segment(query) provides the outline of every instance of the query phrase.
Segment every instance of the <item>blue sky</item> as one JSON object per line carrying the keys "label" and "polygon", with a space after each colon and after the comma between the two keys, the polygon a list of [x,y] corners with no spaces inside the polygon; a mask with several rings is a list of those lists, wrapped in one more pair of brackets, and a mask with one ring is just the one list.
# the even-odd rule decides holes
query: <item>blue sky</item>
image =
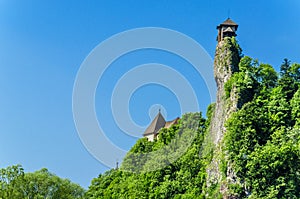
{"label": "blue sky", "polygon": [[[277,69],[285,57],[289,58],[293,62],[300,62],[300,22],[300,4],[299,0],[245,1],[230,0],[226,1],[217,0],[197,1],[144,1],[74,1],[70,3],[59,1],[44,1],[30,0],[26,1],[0,0],[0,167],[4,167],[14,164],[22,164],[26,171],[34,171],[45,167],[55,174],[69,179],[86,187],[90,184],[91,179],[108,169],[89,154],[80,140],[74,124],[72,112],[72,91],[77,72],[85,57],[101,42],[113,35],[132,28],[151,27],[162,27],[172,29],[184,33],[201,44],[213,58],[216,44],[216,26],[226,19],[230,9],[230,17],[240,25],[237,33],[239,42],[245,54],[257,59],[262,62],[271,64]],[[153,62],[169,64],[182,73],[191,81],[199,99],[200,109],[205,112],[205,107],[210,103],[206,89],[201,78],[195,76],[193,69],[186,62],[164,52],[159,52],[150,50],[128,54],[120,59],[107,72],[97,90],[96,97],[96,112],[111,140],[121,147],[128,150],[136,139],[123,136],[113,122],[112,114],[103,114],[110,111],[110,94],[113,86],[121,75],[138,64]],[[146,125],[151,121],[148,115],[149,107],[154,104],[162,104],[168,113],[167,119],[172,119],[179,116],[178,103],[174,95],[168,90],[156,85],[148,85],[135,92],[130,100],[130,112],[134,120],[141,125]]]}

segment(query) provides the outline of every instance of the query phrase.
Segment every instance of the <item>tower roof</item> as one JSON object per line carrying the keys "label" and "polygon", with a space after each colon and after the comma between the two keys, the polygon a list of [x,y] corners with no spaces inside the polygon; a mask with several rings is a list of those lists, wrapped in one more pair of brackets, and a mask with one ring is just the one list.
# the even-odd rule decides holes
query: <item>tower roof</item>
{"label": "tower roof", "polygon": [[166,122],[164,118],[160,112],[159,110],[159,112],[145,131],[143,135],[155,134],[159,130],[165,126]]}
{"label": "tower roof", "polygon": [[217,27],[218,30],[221,26],[233,26],[237,28],[238,26],[238,24],[233,21],[229,18],[226,18],[228,19],[223,22],[218,26]]}

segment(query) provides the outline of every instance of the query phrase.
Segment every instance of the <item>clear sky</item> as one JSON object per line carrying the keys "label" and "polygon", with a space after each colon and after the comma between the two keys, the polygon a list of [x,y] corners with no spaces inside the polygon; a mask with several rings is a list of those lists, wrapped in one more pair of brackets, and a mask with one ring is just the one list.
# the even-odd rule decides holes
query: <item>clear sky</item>
{"label": "clear sky", "polygon": [[[101,42],[113,35],[132,28],[151,27],[160,27],[172,29],[188,35],[202,45],[213,58],[216,44],[216,26],[227,18],[230,9],[230,17],[239,24],[238,35],[238,40],[245,54],[257,59],[262,62],[272,64],[277,70],[284,58],[300,63],[300,0],[240,1],[236,0],[176,1],[145,1],[68,1],[46,1],[30,0],[26,1],[6,0],[0,0],[0,167],[4,167],[14,164],[21,164],[28,171],[34,171],[45,167],[59,176],[67,178],[87,188],[92,178],[96,177],[109,168],[99,162],[89,153],[81,142],[74,125],[72,110],[72,98],[73,86],[76,76],[81,64],[88,54]],[[111,114],[103,114],[110,111],[110,97],[112,89],[121,75],[138,64],[156,62],[171,65],[191,81],[199,99],[200,109],[205,112],[206,106],[211,102],[207,96],[207,91],[200,77],[194,77],[194,72],[186,62],[164,52],[150,51],[131,53],[123,57],[109,69],[97,89],[95,106],[98,118],[103,124],[109,138],[119,146],[127,151],[134,143],[136,138],[126,138],[114,124]],[[162,104],[168,120],[173,119],[179,115],[178,102],[170,91],[157,85],[151,85],[143,87],[133,94],[129,103],[129,110],[134,120],[141,125],[147,125],[150,121],[148,114],[149,108],[154,104]]]}

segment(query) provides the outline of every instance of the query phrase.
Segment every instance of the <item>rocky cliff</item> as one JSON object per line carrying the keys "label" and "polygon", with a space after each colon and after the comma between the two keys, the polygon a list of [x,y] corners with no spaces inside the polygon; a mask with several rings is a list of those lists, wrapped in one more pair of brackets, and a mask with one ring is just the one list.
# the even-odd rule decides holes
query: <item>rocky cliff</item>
{"label": "rocky cliff", "polygon": [[222,142],[225,132],[226,134],[225,122],[229,117],[231,113],[236,111],[238,107],[238,99],[235,88],[232,88],[230,95],[230,97],[226,97],[225,90],[225,84],[233,74],[238,71],[238,64],[240,60],[241,53],[241,49],[237,44],[234,37],[230,38],[228,37],[223,40],[219,42],[216,48],[214,63],[214,73],[215,79],[217,86],[217,96],[214,113],[212,117],[210,131],[209,136],[212,143],[213,149],[213,156],[210,164],[207,169],[207,187],[216,186],[223,193],[225,197],[227,189],[227,182],[234,180],[235,177],[229,164],[227,170],[227,174],[224,176],[220,170],[222,158],[224,159],[224,152]]}

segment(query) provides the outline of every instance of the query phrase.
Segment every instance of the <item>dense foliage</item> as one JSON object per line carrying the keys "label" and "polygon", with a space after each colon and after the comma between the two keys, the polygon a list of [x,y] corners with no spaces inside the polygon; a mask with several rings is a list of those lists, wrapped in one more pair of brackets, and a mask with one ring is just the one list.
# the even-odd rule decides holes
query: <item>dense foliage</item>
{"label": "dense foliage", "polygon": [[234,74],[232,78],[228,83],[226,89],[228,90],[236,86],[243,105],[240,110],[233,114],[227,121],[227,132],[225,138],[225,144],[229,158],[229,164],[234,165],[233,167],[237,175],[237,179],[238,183],[231,185],[232,192],[239,197],[258,198],[300,198],[300,130],[299,126],[300,112],[300,64],[291,64],[286,58],[281,66],[279,76],[270,65],[264,64],[260,64],[248,57],[244,57],[239,64],[240,71]]}
{"label": "dense foliage", "polygon": [[[202,118],[201,113],[190,113],[183,116],[178,124],[173,126],[170,128],[161,130],[158,138],[153,142],[149,142],[145,137],[137,141],[137,142],[126,156],[120,169],[114,169],[99,175],[99,177],[94,179],[86,194],[87,198],[95,199],[98,198],[195,198],[196,195],[200,198],[204,198],[202,191],[203,186],[205,186],[205,159],[201,155],[201,148],[205,132],[209,122]],[[137,173],[127,172],[124,167],[128,167],[136,165],[131,161],[130,154],[133,153],[144,153],[157,150],[164,146],[169,144],[176,134],[180,134],[179,129],[182,127],[189,135],[191,130],[196,130],[196,136],[188,150],[179,159],[163,168],[154,171]],[[158,162],[156,166],[161,166]],[[190,128],[196,126],[196,129]]]}
{"label": "dense foliage", "polygon": [[42,169],[38,171],[31,173],[24,173],[23,169],[19,164],[14,166],[10,166],[6,168],[0,170],[0,199],[79,199],[83,198],[84,193],[84,189],[78,185],[73,183],[66,179],[62,179],[55,175],[51,173],[46,169]]}

